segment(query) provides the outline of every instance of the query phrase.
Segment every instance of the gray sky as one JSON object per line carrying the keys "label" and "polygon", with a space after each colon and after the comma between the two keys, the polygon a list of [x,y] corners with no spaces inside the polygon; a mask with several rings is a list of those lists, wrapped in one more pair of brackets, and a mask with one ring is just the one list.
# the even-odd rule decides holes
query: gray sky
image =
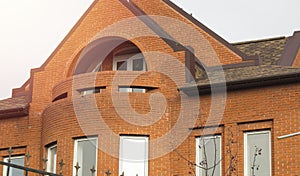
{"label": "gray sky", "polygon": [[[0,0],[0,21],[1,21],[0,34],[0,99],[11,97],[11,89],[21,86],[29,77],[30,73],[30,69],[38,67],[42,65],[72,27],[93,1],[91,0]],[[298,10],[300,4],[300,0],[204,0],[172,0],[174,2],[222,37],[229,42],[233,42],[250,40],[281,36],[289,36],[295,31],[300,30],[300,14]]]}

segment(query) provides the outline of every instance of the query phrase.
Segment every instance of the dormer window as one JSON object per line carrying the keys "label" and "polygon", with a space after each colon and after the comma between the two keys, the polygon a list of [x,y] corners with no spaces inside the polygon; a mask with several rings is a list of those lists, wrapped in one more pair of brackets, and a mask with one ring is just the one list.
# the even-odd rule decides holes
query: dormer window
{"label": "dormer window", "polygon": [[116,70],[123,71],[146,71],[146,64],[143,55],[140,53],[132,53],[134,54],[116,55],[114,56],[113,65],[113,70],[118,71]]}
{"label": "dormer window", "polygon": [[109,37],[94,41],[90,45],[86,47],[86,50],[82,51],[82,55],[81,55],[74,71],[74,75],[93,72],[118,71],[146,71],[147,67],[144,56],[140,49],[132,42],[125,39],[114,37]]}

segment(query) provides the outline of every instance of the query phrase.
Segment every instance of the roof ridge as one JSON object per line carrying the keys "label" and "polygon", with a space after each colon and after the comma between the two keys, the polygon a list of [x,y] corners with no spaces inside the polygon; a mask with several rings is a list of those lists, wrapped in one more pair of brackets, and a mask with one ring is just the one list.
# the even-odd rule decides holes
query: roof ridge
{"label": "roof ridge", "polygon": [[255,43],[264,42],[278,40],[289,38],[285,36],[281,36],[279,37],[275,37],[263,39],[252,40],[239,42],[233,43],[230,44],[235,45],[239,45],[246,44]]}

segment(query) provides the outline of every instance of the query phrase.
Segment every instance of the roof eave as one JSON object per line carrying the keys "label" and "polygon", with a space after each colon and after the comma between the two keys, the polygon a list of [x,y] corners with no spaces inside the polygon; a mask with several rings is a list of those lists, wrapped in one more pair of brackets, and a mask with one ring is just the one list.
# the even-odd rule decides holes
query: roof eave
{"label": "roof eave", "polygon": [[[215,83],[209,84],[200,84],[202,85],[194,84],[179,88],[179,91],[182,91],[189,96],[194,96],[206,94],[210,94],[213,90],[214,93],[224,91],[231,91],[245,89],[270,86],[285,84],[295,83],[299,83],[300,81],[300,73],[289,73],[291,74],[276,75],[267,77],[263,77],[250,79],[239,80],[226,82]],[[226,85],[225,87],[223,86]]]}
{"label": "roof eave", "polygon": [[0,111],[0,118],[8,118],[17,117],[21,117],[29,115],[29,105],[28,105],[24,107],[22,107],[9,109],[3,110]]}

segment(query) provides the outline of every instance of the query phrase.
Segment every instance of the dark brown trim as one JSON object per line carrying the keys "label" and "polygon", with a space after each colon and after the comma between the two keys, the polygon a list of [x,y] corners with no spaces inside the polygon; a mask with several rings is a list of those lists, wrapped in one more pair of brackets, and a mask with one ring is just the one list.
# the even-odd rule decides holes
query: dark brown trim
{"label": "dark brown trim", "polygon": [[199,130],[211,128],[222,128],[226,125],[222,124],[217,125],[205,126],[200,126],[189,128],[189,130]]}
{"label": "dark brown trim", "polygon": [[297,32],[294,32],[293,36],[288,38],[287,42],[280,59],[278,62],[278,65],[285,66],[292,66],[297,55],[300,47],[300,31],[295,31]]}
{"label": "dark brown trim", "polygon": [[[249,57],[234,46],[232,45],[221,37],[207,27],[192,16],[179,7],[175,4],[169,0],[161,0],[164,2],[170,7],[180,14],[184,17],[186,18],[194,24],[203,30],[218,41],[225,46],[235,53],[241,57],[242,57],[243,60],[247,60],[247,57],[249,60]],[[258,59],[257,57],[254,59]],[[250,58],[253,59],[253,58],[254,57]]]}
{"label": "dark brown trim", "polygon": [[146,137],[150,138],[150,135],[138,134],[121,134],[118,136],[123,137]]}
{"label": "dark brown trim", "polygon": [[[12,147],[12,149],[25,149],[28,147],[26,146],[14,146],[16,147]],[[9,150],[9,147],[5,147],[7,148],[1,148],[0,151],[4,151]],[[6,157],[6,155],[4,156],[2,157]],[[7,155],[7,156],[8,156],[9,155]]]}
{"label": "dark brown trim", "polygon": [[99,136],[97,133],[96,135],[92,135],[82,136],[72,137],[73,140],[77,140],[84,139],[82,140],[86,139],[93,138],[98,138]]}
{"label": "dark brown trim", "polygon": [[134,3],[132,1],[122,0],[118,0],[128,9],[138,18],[146,25],[155,33],[167,44],[176,52],[177,51],[183,51],[188,50],[182,45],[175,39],[170,35],[154,20],[149,16],[141,9]]}
{"label": "dark brown trim", "polygon": [[283,84],[298,83],[300,82],[300,72],[298,73],[293,73],[280,75],[276,75],[274,76],[257,78],[240,80],[236,81],[223,82],[219,83],[198,85],[197,84],[191,85],[185,87],[179,88],[179,91],[183,91],[186,94],[190,96],[200,95],[205,94],[210,94],[212,90],[216,93],[222,91],[224,91],[224,83],[226,86],[226,91],[232,91],[236,90],[253,88],[269,86],[278,85]]}
{"label": "dark brown trim", "polygon": [[237,121],[237,125],[249,124],[256,123],[272,122],[273,122],[273,119],[263,119],[261,120],[248,121],[238,122]]}
{"label": "dark brown trim", "polygon": [[44,146],[46,148],[53,147],[51,146],[57,145],[57,141],[56,141],[49,143]]}
{"label": "dark brown trim", "polygon": [[20,117],[28,116],[29,114],[29,105],[25,106],[27,107],[17,108],[4,110],[0,111],[0,118],[5,118]]}

